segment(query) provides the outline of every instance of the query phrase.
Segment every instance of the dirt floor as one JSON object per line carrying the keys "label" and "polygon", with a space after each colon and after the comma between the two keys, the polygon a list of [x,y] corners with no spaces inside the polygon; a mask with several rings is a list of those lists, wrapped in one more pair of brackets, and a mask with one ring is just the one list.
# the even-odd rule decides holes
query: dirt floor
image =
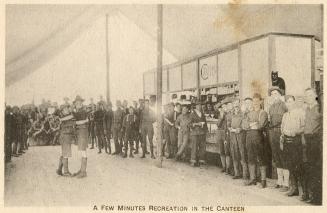
{"label": "dirt floor", "polygon": [[[215,166],[206,166],[194,168],[188,164],[164,159],[163,168],[156,168],[158,161],[150,159],[149,154],[146,159],[141,159],[139,155],[134,158],[123,159],[119,156],[108,155],[104,153],[98,154],[96,149],[88,151],[88,177],[83,179],[70,178],[58,176],[55,172],[57,167],[60,150],[60,146],[44,146],[42,147],[30,147],[26,154],[14,159],[5,166],[5,206],[82,206],[127,204],[132,205],[183,205],[187,206],[198,205],[238,205],[242,206],[265,205],[307,205],[295,197],[291,198],[273,188],[273,181],[269,181],[267,188],[262,189],[258,186],[243,186],[242,180],[232,180],[230,176],[221,173],[219,168]],[[69,163],[71,172],[75,172],[79,169],[80,163],[75,145],[73,149],[74,154]]]}

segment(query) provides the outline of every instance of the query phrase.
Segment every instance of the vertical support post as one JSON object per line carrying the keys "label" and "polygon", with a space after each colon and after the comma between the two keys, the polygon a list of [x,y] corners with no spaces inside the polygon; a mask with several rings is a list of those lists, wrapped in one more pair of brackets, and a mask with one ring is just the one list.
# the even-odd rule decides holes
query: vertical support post
{"label": "vertical support post", "polygon": [[109,16],[110,15],[106,14],[106,35],[105,33],[106,39],[105,37],[106,41],[106,100],[108,104],[110,100],[110,81],[109,76],[110,78],[109,71],[109,64],[110,60],[109,55],[109,46],[108,35]]}
{"label": "vertical support post", "polygon": [[242,45],[238,44],[238,79],[239,89],[239,93],[240,99],[241,99],[245,98],[243,96],[243,88],[242,73],[242,68],[241,53],[241,46]]}
{"label": "vertical support post", "polygon": [[200,66],[199,59],[197,59],[197,64],[196,69],[197,67],[196,74],[197,74],[196,79],[196,92],[197,100],[200,100],[200,95],[201,97],[200,90],[200,72],[199,74],[200,70]]}
{"label": "vertical support post", "polygon": [[315,39],[313,36],[311,39],[311,87],[316,89],[315,86],[315,68],[316,70],[315,61],[316,57],[315,46]]}
{"label": "vertical support post", "polygon": [[273,35],[269,35],[268,38],[268,70],[268,78],[269,86],[267,87],[271,87],[272,86],[271,73],[274,70],[276,70],[276,53],[275,36]]}
{"label": "vertical support post", "polygon": [[161,132],[162,126],[162,54],[163,32],[162,25],[163,27],[162,21],[163,23],[163,5],[158,3],[157,8],[157,88],[156,92],[157,100],[157,147],[159,159],[158,165],[157,166],[161,168],[163,159],[162,152],[162,130]]}

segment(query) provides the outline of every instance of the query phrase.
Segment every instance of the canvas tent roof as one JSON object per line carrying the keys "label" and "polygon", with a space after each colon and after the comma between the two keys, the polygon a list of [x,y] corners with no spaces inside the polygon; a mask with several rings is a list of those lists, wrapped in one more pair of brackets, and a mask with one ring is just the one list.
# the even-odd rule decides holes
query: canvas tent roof
{"label": "canvas tent roof", "polygon": [[[322,36],[322,11],[320,5],[229,5],[165,5],[163,16],[163,48],[180,60],[194,56],[250,37],[269,32],[293,33],[314,35],[320,40]],[[125,16],[155,40],[156,34],[156,5],[42,5],[6,5],[6,87],[28,75],[57,54],[76,38],[80,32],[89,27],[98,17],[119,12]]]}

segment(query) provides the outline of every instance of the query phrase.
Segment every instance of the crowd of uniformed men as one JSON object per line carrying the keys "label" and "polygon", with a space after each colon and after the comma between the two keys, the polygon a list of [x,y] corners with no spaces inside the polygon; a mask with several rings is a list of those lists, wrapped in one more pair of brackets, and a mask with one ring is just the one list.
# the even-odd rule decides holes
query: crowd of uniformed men
{"label": "crowd of uniformed men", "polygon": [[[268,161],[268,150],[271,150],[273,162],[277,170],[277,177],[276,188],[290,196],[299,196],[299,185],[302,189],[301,200],[315,204],[321,204],[322,182],[322,112],[315,90],[311,89],[305,90],[303,106],[298,107],[296,98],[289,95],[283,96],[283,91],[277,87],[272,87],[269,92],[273,102],[267,111],[263,110],[263,101],[259,93],[241,100],[237,99],[226,99],[213,106],[209,104],[208,107],[199,101],[192,104],[170,103],[164,106],[162,120],[163,150],[161,154],[169,158],[189,161],[192,166],[200,166],[206,164],[206,151],[207,117],[215,118],[217,122],[217,142],[220,152],[221,171],[238,179],[243,178],[245,185],[255,185],[260,181],[261,187],[266,188],[266,176]],[[116,101],[116,111],[112,111],[112,104],[101,100],[95,105],[92,100],[88,106],[84,106],[82,98],[78,95],[71,105],[66,98],[64,104],[59,107],[55,104],[43,103],[43,107],[6,107],[5,118],[6,161],[10,161],[11,156],[17,157],[27,150],[29,141],[41,138],[49,144],[61,144],[62,150],[57,171],[58,175],[86,177],[86,153],[82,155],[81,170],[72,175],[68,170],[68,159],[71,155],[71,144],[74,140],[80,151],[85,151],[90,143],[90,149],[98,148],[98,154],[104,151],[109,154],[133,157],[140,152],[140,144],[142,149],[141,158],[145,158],[146,154],[150,154],[151,158],[155,158],[153,139],[154,133],[153,125],[156,121],[155,113],[149,106],[149,100],[134,101],[130,107],[127,101]],[[112,150],[110,138],[114,143],[114,150]],[[146,148],[149,141],[150,153]],[[50,107],[55,108],[49,114]]]}

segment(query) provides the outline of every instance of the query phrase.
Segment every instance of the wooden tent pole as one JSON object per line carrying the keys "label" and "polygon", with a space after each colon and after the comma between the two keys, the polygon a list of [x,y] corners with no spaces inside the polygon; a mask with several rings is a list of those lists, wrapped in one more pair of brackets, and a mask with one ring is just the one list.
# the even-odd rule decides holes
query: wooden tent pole
{"label": "wooden tent pole", "polygon": [[157,8],[157,83],[156,91],[157,101],[157,143],[158,149],[157,147],[159,159],[158,166],[158,167],[162,167],[163,158],[162,153],[162,130],[161,132],[162,126],[162,55],[163,49],[162,51],[163,33],[162,25],[163,9],[163,5],[158,3]]}

